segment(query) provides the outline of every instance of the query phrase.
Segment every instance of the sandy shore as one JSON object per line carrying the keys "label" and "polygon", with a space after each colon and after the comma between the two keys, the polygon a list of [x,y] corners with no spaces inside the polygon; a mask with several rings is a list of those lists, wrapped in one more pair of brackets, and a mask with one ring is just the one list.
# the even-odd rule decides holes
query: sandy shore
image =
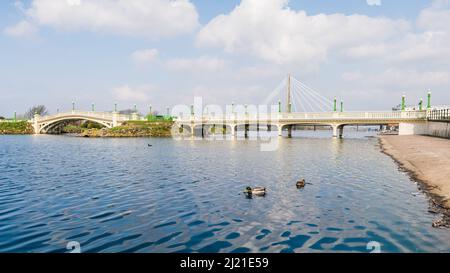
{"label": "sandy shore", "polygon": [[397,161],[401,166],[412,174],[414,178],[420,181],[424,184],[425,188],[432,196],[435,202],[448,210],[450,207],[450,140],[432,137],[415,135],[417,136],[381,136],[380,140],[383,151]]}

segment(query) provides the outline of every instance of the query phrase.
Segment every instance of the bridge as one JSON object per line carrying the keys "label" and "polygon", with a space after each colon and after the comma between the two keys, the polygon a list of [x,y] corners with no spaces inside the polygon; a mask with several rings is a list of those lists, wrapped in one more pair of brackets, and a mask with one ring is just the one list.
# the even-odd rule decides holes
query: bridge
{"label": "bridge", "polygon": [[79,111],[73,110],[69,112],[58,113],[54,115],[42,116],[36,114],[31,122],[34,129],[34,134],[60,133],[65,125],[70,122],[77,121],[89,121],[97,123],[106,127],[111,128],[119,126],[123,123],[127,121],[140,119],[139,115],[136,112],[131,115],[126,115],[120,114],[116,111],[112,112]]}
{"label": "bridge", "polygon": [[193,136],[199,127],[204,135],[205,132],[211,132],[212,128],[221,128],[232,135],[236,135],[238,131],[242,131],[247,138],[251,126],[256,127],[258,131],[262,128],[268,131],[274,130],[278,131],[278,136],[283,136],[283,132],[287,130],[287,136],[291,137],[294,126],[328,126],[332,128],[334,137],[342,137],[343,133],[344,127],[350,125],[357,125],[361,126],[372,125],[386,126],[392,124],[399,124],[400,127],[399,134],[403,135],[414,134],[416,126],[423,125],[427,122],[427,111],[393,111],[389,112],[339,112],[317,113],[280,113],[268,115],[233,114],[222,117],[212,116],[195,117],[194,114],[190,117],[176,119],[176,124],[181,128],[190,132]]}
{"label": "bridge", "polygon": [[[257,111],[248,111],[247,105],[238,107],[232,104],[230,113],[211,113],[207,110],[194,113],[194,106],[183,113],[174,113],[175,128],[193,136],[200,127],[203,136],[219,128],[224,133],[229,133],[234,136],[242,130],[247,138],[250,128],[256,126],[257,130],[277,131],[279,136],[283,136],[283,131],[287,131],[287,136],[291,138],[293,129],[297,126],[328,126],[332,128],[334,137],[342,137],[345,126],[354,125],[377,125],[382,126],[394,124],[399,124],[399,135],[420,134],[427,122],[435,116],[435,112],[431,108],[431,94],[428,92],[428,103],[425,110],[421,99],[417,110],[407,110],[405,97],[403,97],[401,109],[397,111],[367,112],[354,112],[344,111],[342,100],[338,109],[337,98],[332,101],[322,96],[311,88],[289,75],[264,101],[265,105],[275,105],[278,109],[273,113],[257,113]],[[31,121],[35,134],[59,133],[68,122],[83,120],[98,123],[108,128],[112,128],[120,125],[127,121],[136,120],[145,120],[136,110],[130,115],[119,114],[116,109],[112,112],[78,111],[73,107],[72,111],[48,116],[42,116],[36,115]],[[287,99],[283,112],[281,99],[286,94]],[[278,96],[278,102],[273,103]],[[326,111],[331,107],[332,111]]]}

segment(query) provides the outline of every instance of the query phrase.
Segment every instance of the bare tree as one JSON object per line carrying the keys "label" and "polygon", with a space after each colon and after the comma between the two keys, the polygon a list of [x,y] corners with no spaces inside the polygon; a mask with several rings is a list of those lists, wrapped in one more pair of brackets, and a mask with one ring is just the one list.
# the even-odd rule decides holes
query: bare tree
{"label": "bare tree", "polygon": [[38,105],[30,108],[23,116],[27,119],[31,119],[33,118],[35,114],[40,114],[38,115],[44,116],[48,114],[48,110],[47,110],[46,106],[42,105]]}
{"label": "bare tree", "polygon": [[123,110],[119,110],[119,114],[130,115],[135,112],[134,111],[133,109],[125,109]]}

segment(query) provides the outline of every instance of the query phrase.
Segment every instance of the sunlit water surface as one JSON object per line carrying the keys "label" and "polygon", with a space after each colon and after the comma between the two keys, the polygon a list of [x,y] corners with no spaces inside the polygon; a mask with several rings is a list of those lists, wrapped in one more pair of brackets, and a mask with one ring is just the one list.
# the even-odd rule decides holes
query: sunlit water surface
{"label": "sunlit water surface", "polygon": [[[377,138],[365,138],[364,133],[348,132],[343,140],[332,139],[329,132],[296,132],[300,137],[279,140],[278,149],[272,152],[260,152],[260,142],[249,140],[224,141],[156,139],[89,139],[59,136],[0,136],[0,252],[67,252],[66,246],[69,241],[79,241],[83,252],[337,252],[368,252],[367,245],[370,241],[380,242],[382,252],[450,252],[450,231],[431,228],[431,222],[439,216],[428,212],[429,204],[428,199],[406,173],[400,171],[392,159],[380,152]],[[247,185],[268,187],[267,197],[248,199],[241,193]],[[309,183],[302,191],[295,188],[295,181],[304,177]]]}

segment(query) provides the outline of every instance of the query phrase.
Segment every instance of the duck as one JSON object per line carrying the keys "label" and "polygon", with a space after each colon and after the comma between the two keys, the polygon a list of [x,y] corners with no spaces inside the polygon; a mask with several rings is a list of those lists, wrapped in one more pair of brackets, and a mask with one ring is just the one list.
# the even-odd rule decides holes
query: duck
{"label": "duck", "polygon": [[252,188],[249,186],[245,189],[244,193],[248,195],[264,196],[266,193],[266,188],[262,187],[256,187]]}
{"label": "duck", "polygon": [[300,188],[304,188],[306,184],[305,179],[302,179],[296,182],[296,187],[300,189]]}

